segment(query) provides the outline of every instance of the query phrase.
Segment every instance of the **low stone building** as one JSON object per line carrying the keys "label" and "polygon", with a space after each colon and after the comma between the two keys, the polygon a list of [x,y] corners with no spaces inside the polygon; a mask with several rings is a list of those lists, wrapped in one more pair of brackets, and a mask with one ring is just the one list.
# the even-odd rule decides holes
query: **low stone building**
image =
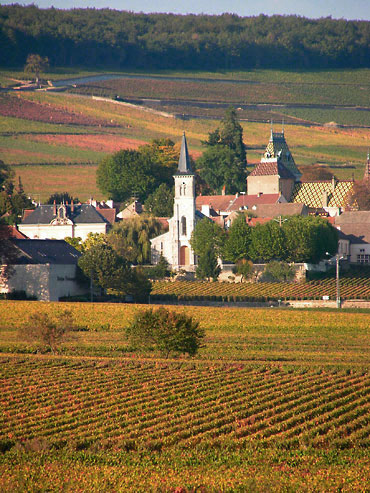
{"label": "low stone building", "polygon": [[[27,296],[33,296],[42,301],[58,301],[60,297],[82,295],[88,290],[78,282],[77,273],[77,264],[81,253],[63,240],[46,240],[12,239],[7,241],[9,249],[6,256],[6,264],[2,265],[0,284],[0,292],[7,293],[14,291],[24,291]],[[8,272],[4,276],[6,267]]]}

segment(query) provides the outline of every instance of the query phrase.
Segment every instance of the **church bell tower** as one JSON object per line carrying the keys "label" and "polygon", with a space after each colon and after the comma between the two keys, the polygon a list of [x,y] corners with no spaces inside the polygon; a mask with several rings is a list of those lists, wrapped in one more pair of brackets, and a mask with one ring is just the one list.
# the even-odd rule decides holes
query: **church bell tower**
{"label": "church bell tower", "polygon": [[174,264],[185,270],[193,270],[195,263],[195,256],[190,244],[191,235],[195,226],[195,214],[196,210],[195,199],[195,175],[191,167],[188,151],[186,138],[184,133],[182,139],[180,155],[177,172],[174,176],[175,184],[174,212],[172,224],[172,234],[173,256]]}

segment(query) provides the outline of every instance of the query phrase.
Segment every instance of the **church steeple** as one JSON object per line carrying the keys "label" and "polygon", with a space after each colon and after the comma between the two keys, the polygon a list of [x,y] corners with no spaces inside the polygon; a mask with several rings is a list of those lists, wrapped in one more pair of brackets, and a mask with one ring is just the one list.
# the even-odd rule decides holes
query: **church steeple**
{"label": "church steeple", "polygon": [[187,144],[186,137],[184,131],[182,138],[182,140],[179,160],[178,167],[176,175],[180,174],[193,175],[193,171],[191,167],[190,161]]}

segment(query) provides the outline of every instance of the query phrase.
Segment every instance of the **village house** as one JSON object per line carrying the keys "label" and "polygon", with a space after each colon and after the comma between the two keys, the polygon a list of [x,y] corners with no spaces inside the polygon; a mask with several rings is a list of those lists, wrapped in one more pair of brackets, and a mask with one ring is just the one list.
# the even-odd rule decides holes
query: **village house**
{"label": "village house", "polygon": [[74,204],[72,200],[71,204],[65,204],[39,205],[33,210],[26,210],[22,220],[18,227],[19,231],[31,239],[63,239],[66,237],[79,237],[84,241],[87,237],[89,233],[107,233],[110,227],[115,220],[115,209],[109,208],[98,207],[88,204]]}
{"label": "village house", "polygon": [[2,266],[0,281],[0,293],[8,293],[15,291],[25,292],[28,297],[34,297],[42,301],[57,301],[64,296],[74,296],[86,293],[86,289],[79,283],[77,275],[77,264],[81,253],[63,240],[9,239],[7,243],[7,264]]}

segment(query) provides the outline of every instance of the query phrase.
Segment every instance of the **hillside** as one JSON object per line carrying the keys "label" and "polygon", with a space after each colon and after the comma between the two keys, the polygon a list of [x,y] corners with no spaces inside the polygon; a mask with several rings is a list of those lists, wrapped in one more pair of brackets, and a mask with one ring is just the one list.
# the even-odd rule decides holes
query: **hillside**
{"label": "hillside", "polygon": [[[359,88],[368,86],[369,70],[326,73],[259,71],[219,74],[202,73],[198,75],[186,73],[130,75],[131,79],[120,79],[74,88],[73,92],[51,92],[3,91],[0,95],[0,145],[1,159],[12,166],[22,179],[25,191],[37,200],[45,200],[51,193],[67,191],[85,201],[90,197],[103,198],[95,185],[95,173],[98,162],[106,155],[123,148],[135,148],[154,138],[169,137],[177,143],[185,129],[191,152],[195,160],[203,150],[201,143],[217,125],[227,106],[232,103],[239,108],[239,102],[249,107],[237,109],[243,126],[249,165],[258,162],[269,138],[271,118],[277,128],[285,120],[285,134],[298,166],[314,164],[327,165],[338,178],[361,178],[368,145],[369,130],[358,125],[368,123],[368,91],[361,92]],[[128,100],[136,95],[143,98],[172,100],[171,104],[145,103],[132,105],[112,100],[112,95],[118,87],[122,99]],[[2,71],[1,78],[2,87],[9,87],[25,75],[20,72]],[[296,92],[294,107],[281,103],[281,98],[291,93],[289,87]],[[57,71],[56,80],[89,74]],[[344,127],[319,125],[336,118],[345,123]],[[102,89],[107,99],[100,100],[78,93],[87,92],[101,95]],[[319,107],[314,107],[315,94],[324,86]],[[215,108],[202,107],[204,99],[217,100]],[[259,105],[258,109],[250,107],[266,97],[270,106]],[[198,118],[179,118],[177,114],[191,114],[199,112]],[[198,100],[191,106],[184,107],[184,98]],[[311,88],[311,94],[298,88],[303,84]],[[360,104],[366,105],[362,112],[356,107]],[[298,112],[303,113],[299,118],[293,115]],[[328,108],[336,101],[336,108]],[[53,79],[54,74],[44,74]],[[279,102],[285,107],[276,107]],[[246,84],[239,82],[245,78]]]}

